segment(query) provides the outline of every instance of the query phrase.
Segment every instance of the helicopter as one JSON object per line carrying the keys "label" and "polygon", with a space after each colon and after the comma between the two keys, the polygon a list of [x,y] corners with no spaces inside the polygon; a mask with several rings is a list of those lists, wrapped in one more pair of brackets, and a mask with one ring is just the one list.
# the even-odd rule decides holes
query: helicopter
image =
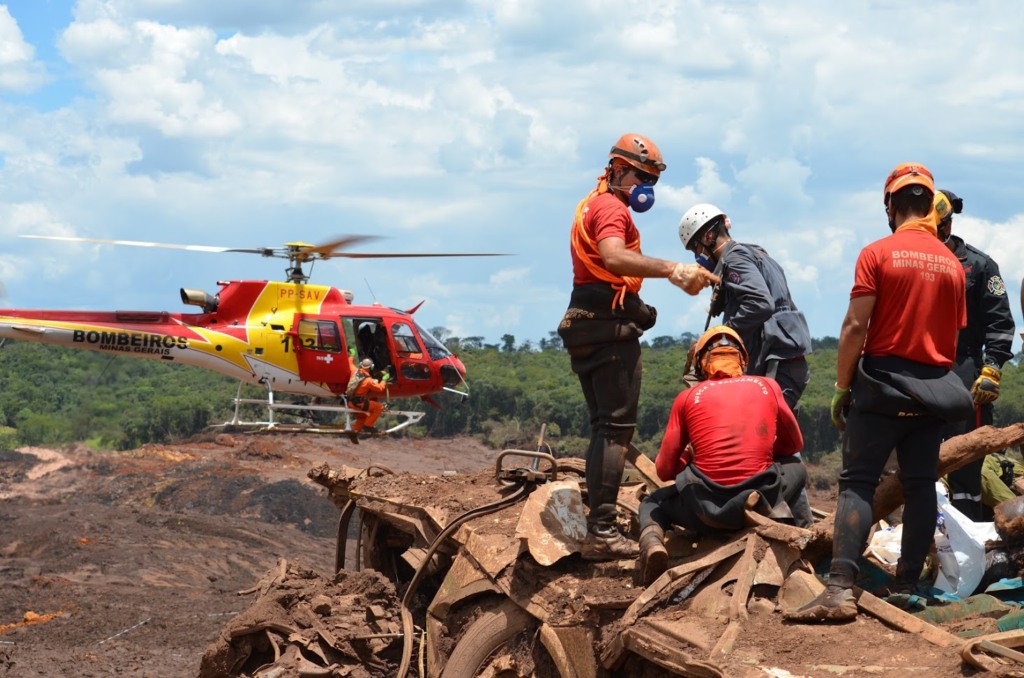
{"label": "helicopter", "polygon": [[[163,311],[83,311],[0,309],[0,337],[196,366],[239,380],[232,419],[221,426],[314,432],[352,432],[352,418],[364,414],[349,403],[350,383],[358,363],[372,361],[374,377],[388,376],[386,399],[418,398],[439,408],[433,396],[446,391],[468,398],[465,366],[446,346],[412,318],[423,302],[405,311],[379,304],[356,305],[351,290],[311,284],[306,267],[330,258],[476,257],[506,255],[495,253],[362,253],[343,251],[377,236],[352,235],[318,245],[292,241],[278,247],[234,248],[64,236],[22,235],[26,238],[97,244],[165,248],[191,251],[248,253],[288,260],[285,281],[255,280],[218,280],[219,290],[214,295],[198,289],[180,288],[181,302],[201,309],[196,313],[174,313]],[[398,421],[382,432],[391,433],[418,422],[426,413],[388,408],[385,415]],[[242,418],[241,406],[254,405],[266,410],[266,418],[255,422]],[[246,384],[263,387],[265,398],[242,398]],[[344,425],[324,425],[317,422],[341,415]],[[304,397],[300,403],[278,400],[278,394]],[[298,417],[301,423],[284,421]]]}

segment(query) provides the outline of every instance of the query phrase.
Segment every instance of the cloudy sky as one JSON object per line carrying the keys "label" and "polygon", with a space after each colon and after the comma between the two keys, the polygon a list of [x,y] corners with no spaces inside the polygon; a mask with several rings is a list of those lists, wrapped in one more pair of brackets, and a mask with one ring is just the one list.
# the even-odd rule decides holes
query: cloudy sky
{"label": "cloudy sky", "polygon": [[[0,0],[0,275],[11,307],[191,311],[177,297],[180,286],[216,291],[218,280],[283,276],[283,261],[252,256],[89,246],[20,239],[26,233],[236,247],[276,246],[291,240],[322,242],[347,233],[383,236],[357,251],[426,252],[505,252],[514,256],[487,259],[333,260],[316,265],[312,282],[352,289],[358,300],[405,308],[427,301],[416,316],[425,327],[445,326],[453,335],[539,341],[557,326],[572,287],[567,237],[575,205],[594,185],[613,142],[628,130],[648,135],[661,147],[669,167],[656,189],[656,207],[637,218],[645,254],[690,261],[675,235],[679,218],[695,202],[713,202],[731,215],[737,240],[759,243],[784,265],[796,302],[807,314],[813,336],[838,335],[859,248],[888,233],[881,201],[883,178],[900,161],[922,162],[966,203],[954,231],[996,258],[1003,271],[1018,327],[1024,259],[1024,43],[1003,2],[859,3],[547,0]],[[709,293],[692,299],[662,280],[648,280],[641,295],[660,310],[653,337],[703,329]]]}

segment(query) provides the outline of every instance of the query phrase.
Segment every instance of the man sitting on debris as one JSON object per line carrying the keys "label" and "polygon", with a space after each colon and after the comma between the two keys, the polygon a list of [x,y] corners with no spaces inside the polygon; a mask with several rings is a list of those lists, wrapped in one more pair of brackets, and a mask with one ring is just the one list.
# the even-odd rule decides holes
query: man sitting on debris
{"label": "man sitting on debris", "polygon": [[797,503],[806,482],[806,469],[795,454],[803,448],[803,439],[797,421],[774,378],[744,374],[749,356],[737,332],[725,326],[716,326],[705,332],[695,345],[694,358],[700,383],[680,393],[674,401],[656,464],[659,479],[675,481],[673,485],[657,490],[644,500],[640,509],[641,538],[638,580],[646,586],[662,573],[667,565],[667,552],[663,544],[664,530],[674,524],[698,533],[742,529],[745,524],[745,502],[753,492],[759,495],[759,509],[776,517],[791,519],[797,526],[808,527],[814,520],[806,503]]}
{"label": "man sitting on debris", "polygon": [[390,375],[386,373],[378,380],[373,377],[374,363],[369,359],[365,359],[360,362],[359,367],[352,376],[347,388],[348,405],[354,409],[361,410],[367,414],[356,416],[349,434],[350,439],[355,445],[359,443],[358,433],[362,431],[370,433],[376,433],[375,423],[385,408],[376,398],[386,393],[388,380]]}

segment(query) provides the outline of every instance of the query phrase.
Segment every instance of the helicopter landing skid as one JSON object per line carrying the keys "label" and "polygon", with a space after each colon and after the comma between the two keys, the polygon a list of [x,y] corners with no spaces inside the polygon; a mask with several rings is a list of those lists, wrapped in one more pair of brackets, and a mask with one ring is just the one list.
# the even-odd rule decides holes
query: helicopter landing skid
{"label": "helicopter landing skid", "polygon": [[[244,383],[240,383],[238,392],[233,400],[235,408],[232,420],[216,426],[223,427],[254,427],[269,431],[324,433],[352,433],[352,421],[354,417],[365,414],[363,410],[355,409],[347,406],[345,397],[341,398],[342,404],[337,405],[280,403],[274,401],[274,392],[268,389],[267,398],[242,398],[241,393]],[[275,421],[276,412],[289,413],[307,417],[316,412],[344,415],[344,424],[326,424],[313,421],[296,423]],[[425,412],[385,409],[381,417],[400,417],[399,423],[385,429],[378,430],[377,434],[388,434],[396,432],[418,422],[425,416]],[[267,409],[267,419],[263,421],[243,421],[240,416],[240,408],[242,404],[251,405],[261,405]]]}

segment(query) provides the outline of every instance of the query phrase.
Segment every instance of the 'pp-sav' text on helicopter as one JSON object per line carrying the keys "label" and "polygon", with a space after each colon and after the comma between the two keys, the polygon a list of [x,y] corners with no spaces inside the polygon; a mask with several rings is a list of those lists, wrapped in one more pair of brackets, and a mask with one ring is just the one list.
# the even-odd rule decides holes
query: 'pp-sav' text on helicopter
{"label": "'pp-sav' text on helicopter", "polygon": [[[369,357],[378,376],[388,374],[388,399],[417,397],[435,404],[431,396],[447,390],[467,396],[464,364],[411,317],[420,305],[404,312],[378,304],[354,305],[352,291],[309,284],[304,265],[330,258],[501,256],[494,254],[383,254],[340,251],[374,236],[350,236],[320,245],[292,241],[278,248],[245,249],[54,236],[23,236],[41,239],[215,252],[241,252],[288,259],[286,282],[244,280],[220,281],[217,294],[182,287],[181,302],[201,308],[199,313],[173,313],[161,311],[84,311],[0,309],[0,337],[115,353],[132,357],[163,360],[206,368],[240,380],[231,425],[287,429],[347,430],[358,411],[350,407],[345,394],[357,363]],[[325,427],[275,421],[275,411],[294,414],[321,413],[319,417],[343,415],[345,426]],[[387,414],[398,421],[386,431],[392,432],[419,421],[425,413],[390,409]],[[266,421],[242,421],[239,407],[244,404],[266,406]],[[261,385],[266,391],[266,399],[242,398],[244,384]],[[276,392],[310,397],[309,403],[287,403],[274,400]]]}

